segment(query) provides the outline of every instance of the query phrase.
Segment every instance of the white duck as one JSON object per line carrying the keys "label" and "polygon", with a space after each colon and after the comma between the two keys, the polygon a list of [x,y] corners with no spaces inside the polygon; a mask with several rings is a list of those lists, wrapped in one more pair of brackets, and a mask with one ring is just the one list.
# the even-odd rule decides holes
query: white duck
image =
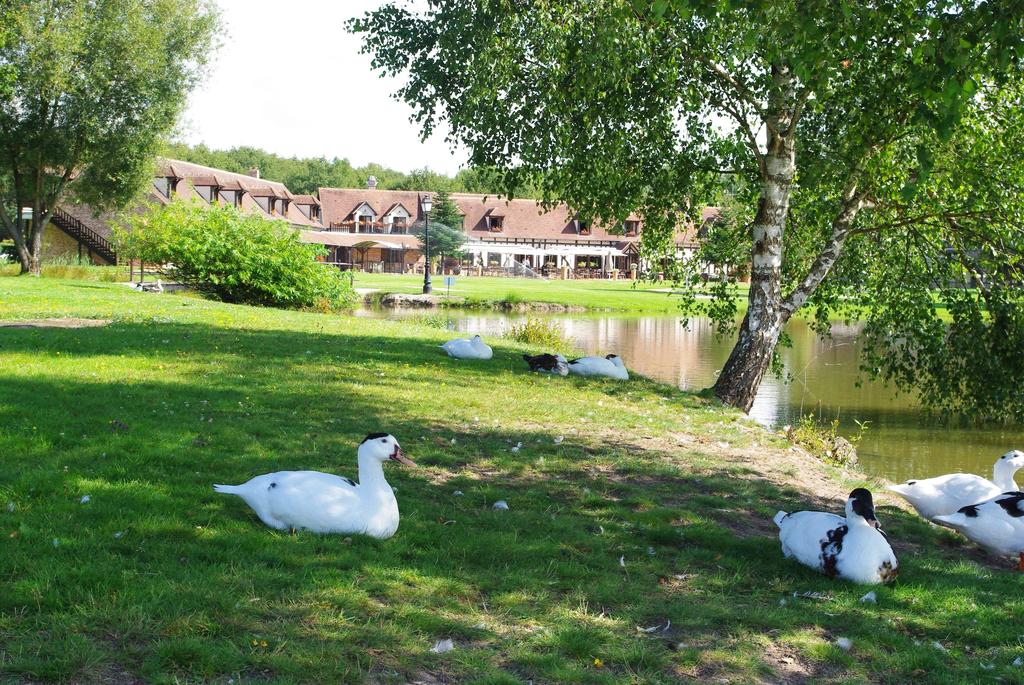
{"label": "white duck", "polygon": [[313,471],[282,471],[258,476],[241,485],[213,485],[215,492],[238,495],[249,505],[266,525],[279,530],[302,529],[320,533],[341,533],[364,534],[381,539],[392,537],[399,525],[399,512],[394,492],[384,478],[383,463],[390,460],[411,466],[416,465],[407,458],[394,437],[383,432],[367,435],[358,448],[359,483],[336,475]]}
{"label": "white duck", "polygon": [[799,562],[832,578],[837,577],[857,583],[874,584],[889,582],[898,575],[898,561],[875,517],[871,493],[862,487],[851,492],[845,506],[846,518],[824,512],[802,511],[789,514],[780,510],[773,519],[780,529],[779,535],[785,558],[795,557]]}
{"label": "white duck", "polygon": [[440,346],[443,349],[447,352],[449,356],[460,359],[480,359],[484,360],[491,359],[493,355],[492,349],[484,342],[478,334],[469,339],[459,338],[451,340]]}
{"label": "white duck", "polygon": [[962,507],[955,513],[940,515],[935,518],[936,522],[956,530],[974,542],[994,553],[1003,556],[1018,556],[1018,569],[1024,572],[1024,491],[1009,491],[982,502]]}
{"label": "white duck", "polygon": [[1024,467],[1024,452],[1013,450],[1001,456],[994,464],[992,481],[973,474],[954,473],[922,480],[910,480],[903,484],[888,486],[887,489],[901,496],[915,508],[922,517],[931,520],[940,515],[953,513],[962,507],[990,499],[1002,493],[1019,490],[1014,478],[1015,472]]}
{"label": "white duck", "polygon": [[569,373],[584,376],[601,376],[621,380],[629,380],[629,375],[619,355],[609,354],[604,357],[596,356],[591,356],[575,359],[568,362]]}

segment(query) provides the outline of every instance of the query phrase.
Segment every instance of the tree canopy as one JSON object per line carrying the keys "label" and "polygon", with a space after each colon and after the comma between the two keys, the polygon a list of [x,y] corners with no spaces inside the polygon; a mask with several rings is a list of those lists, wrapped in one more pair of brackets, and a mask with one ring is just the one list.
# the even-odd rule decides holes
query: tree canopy
{"label": "tree canopy", "polygon": [[[399,91],[426,134],[442,119],[470,152],[472,164],[495,169],[507,187],[532,183],[546,202],[565,201],[585,215],[616,224],[634,210],[643,218],[643,245],[648,259],[674,253],[673,236],[685,221],[699,221],[702,207],[730,197],[734,230],[746,244],[752,283],[736,346],[715,384],[716,396],[748,410],[790,317],[808,305],[823,333],[831,317],[853,314],[866,319],[866,370],[903,386],[925,388],[924,400],[939,408],[993,416],[1024,416],[1024,366],[1009,357],[1010,348],[1021,349],[1019,256],[1024,247],[1021,224],[1024,132],[1020,124],[1024,14],[1020,0],[862,3],[849,0],[710,2],[695,0],[428,1],[422,10],[391,3],[350,22],[379,71],[407,79]],[[725,289],[701,284],[696,259],[680,262],[677,276],[689,295],[682,299],[687,312],[709,314],[725,327],[735,325],[736,308]],[[711,300],[696,296],[711,287]]]}
{"label": "tree canopy", "polygon": [[[403,190],[461,192],[496,194],[502,186],[494,173],[484,168],[460,169],[453,178],[426,168],[404,172],[373,163],[356,168],[345,158],[311,158],[283,157],[258,148],[244,146],[225,150],[212,150],[204,145],[191,146],[183,143],[174,143],[166,147],[165,154],[173,158],[239,173],[246,173],[253,167],[258,168],[263,176],[285,184],[292,192],[300,194],[313,194],[321,187],[336,188],[364,187],[369,176],[377,178],[377,188],[388,190]],[[521,192],[528,193],[531,189],[523,188]]]}
{"label": "tree canopy", "polygon": [[[0,100],[0,223],[15,242],[24,270],[38,273],[43,231],[54,208],[67,194],[98,209],[125,205],[152,176],[152,164],[164,137],[173,128],[212,46],[218,26],[217,14],[207,0],[22,0],[0,4],[0,92],[8,91]],[[18,221],[21,207],[33,208],[32,227]]]}

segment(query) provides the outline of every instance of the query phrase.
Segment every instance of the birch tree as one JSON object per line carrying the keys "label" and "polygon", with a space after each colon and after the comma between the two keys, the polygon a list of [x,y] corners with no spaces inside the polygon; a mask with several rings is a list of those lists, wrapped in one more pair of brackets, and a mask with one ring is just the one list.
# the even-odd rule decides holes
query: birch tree
{"label": "birch tree", "polygon": [[[751,284],[735,347],[714,385],[717,398],[748,411],[790,318],[809,305],[820,323],[849,305],[879,274],[899,272],[898,250],[926,256],[914,263],[933,265],[956,236],[962,257],[999,242],[1005,247],[989,268],[1009,266],[1020,243],[1020,224],[1008,223],[1015,193],[957,193],[954,189],[966,181],[988,187],[1020,184],[1021,168],[1004,169],[958,157],[954,150],[985,156],[970,143],[980,134],[1005,142],[1020,131],[999,130],[994,120],[1011,108],[1019,75],[1024,16],[1021,1],[810,0],[731,2],[688,0],[429,0],[421,11],[390,3],[350,23],[381,73],[406,77],[398,96],[408,102],[426,135],[441,121],[470,151],[471,164],[499,169],[508,188],[534,183],[548,203],[564,201],[585,215],[616,223],[635,210],[644,219],[643,246],[648,258],[671,253],[679,225],[698,220],[701,207],[716,200],[725,181],[746,199]],[[735,306],[696,297],[700,280],[679,274],[688,291],[683,304],[692,313],[711,313],[727,326]],[[876,364],[872,370],[909,385],[925,380],[921,374],[896,374]],[[926,300],[939,282],[922,277],[907,285]],[[899,312],[898,297],[867,299],[880,311]],[[882,327],[878,329],[878,345],[892,346]],[[990,118],[974,115],[989,106]],[[1012,288],[1011,278],[994,286]],[[932,326],[933,341],[944,334]]]}
{"label": "birch tree", "polygon": [[[21,0],[0,4],[0,90],[7,88],[7,96],[0,98],[0,226],[15,242],[23,273],[39,274],[43,233],[55,207],[68,196],[100,209],[125,205],[152,176],[152,166],[163,137],[171,131],[212,45],[217,26],[217,15],[206,0]],[[31,224],[19,221],[22,207],[34,209]]]}

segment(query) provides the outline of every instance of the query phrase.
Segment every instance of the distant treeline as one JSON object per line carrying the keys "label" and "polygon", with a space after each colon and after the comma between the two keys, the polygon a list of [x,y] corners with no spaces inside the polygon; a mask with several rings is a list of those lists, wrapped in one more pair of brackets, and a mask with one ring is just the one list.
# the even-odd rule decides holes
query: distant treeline
{"label": "distant treeline", "polygon": [[380,189],[462,192],[497,194],[499,185],[493,175],[484,169],[473,168],[460,170],[454,178],[434,172],[426,168],[403,172],[376,164],[355,167],[345,158],[286,158],[254,147],[239,147],[228,150],[212,150],[204,145],[191,146],[181,143],[171,143],[165,153],[168,157],[234,172],[246,173],[253,167],[259,168],[262,178],[283,183],[295,194],[311,194],[321,187],[350,188],[364,187],[369,176],[375,176]]}

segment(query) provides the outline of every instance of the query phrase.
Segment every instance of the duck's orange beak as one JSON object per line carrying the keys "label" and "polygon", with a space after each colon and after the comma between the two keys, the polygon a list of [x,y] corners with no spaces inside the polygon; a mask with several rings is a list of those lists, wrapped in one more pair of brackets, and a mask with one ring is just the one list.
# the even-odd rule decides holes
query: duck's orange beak
{"label": "duck's orange beak", "polygon": [[391,454],[390,459],[403,465],[415,467],[416,465],[413,461],[407,458],[404,452],[399,445],[396,444],[394,452]]}

